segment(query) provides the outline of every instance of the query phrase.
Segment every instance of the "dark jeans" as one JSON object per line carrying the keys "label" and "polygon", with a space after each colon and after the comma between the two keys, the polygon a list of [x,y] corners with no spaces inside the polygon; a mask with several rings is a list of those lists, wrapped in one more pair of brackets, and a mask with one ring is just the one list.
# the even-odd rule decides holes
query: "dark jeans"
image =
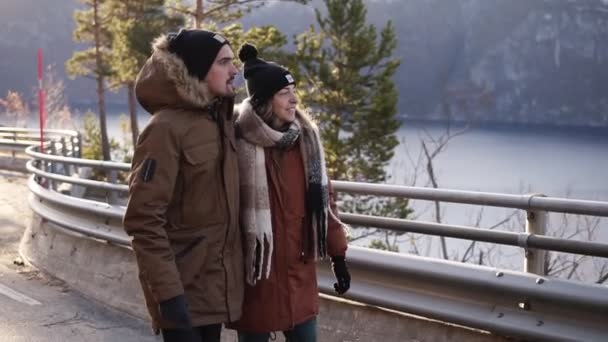
{"label": "dark jeans", "polygon": [[222,326],[221,324],[214,324],[210,325],[195,327],[191,330],[174,329],[168,329],[162,330],[163,341],[166,342],[220,342],[220,338],[221,334]]}
{"label": "dark jeans", "polygon": [[[314,318],[297,325],[293,329],[283,332],[287,342],[316,342],[317,338],[316,318]],[[239,342],[265,342],[269,341],[271,333],[265,333],[259,334],[253,333],[239,332],[238,334]]]}

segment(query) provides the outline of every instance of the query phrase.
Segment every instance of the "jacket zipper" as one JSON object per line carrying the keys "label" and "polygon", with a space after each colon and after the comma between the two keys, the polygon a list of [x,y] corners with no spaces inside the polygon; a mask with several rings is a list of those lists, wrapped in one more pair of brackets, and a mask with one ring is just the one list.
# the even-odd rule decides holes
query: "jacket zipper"
{"label": "jacket zipper", "polygon": [[[291,330],[295,327],[293,311],[294,306],[292,302],[291,290],[290,283],[289,266],[288,258],[283,258],[286,266],[285,269],[285,273],[286,281],[285,281],[287,292],[287,302],[289,315],[289,319],[290,325],[289,330]],[[282,171],[278,169],[275,171],[276,175],[277,187],[276,185],[278,199],[280,204],[281,208],[285,208],[285,204],[283,200],[283,194],[281,185],[280,181],[281,177],[280,172]],[[283,215],[283,219],[282,226],[285,228],[283,232],[283,246],[288,246],[287,231],[286,232],[287,226]]]}
{"label": "jacket zipper", "polygon": [[[229,295],[229,290],[228,273],[225,262],[225,249],[227,242],[230,230],[231,224],[230,208],[226,183],[225,175],[224,171],[225,171],[224,163],[225,165],[226,156],[225,127],[219,127],[219,125],[224,125],[224,120],[220,120],[218,127],[221,143],[222,152],[221,157],[220,166],[220,170],[224,194],[226,209],[228,212],[227,218],[228,217],[226,229],[224,242],[222,248],[221,259],[224,272],[225,294],[225,302],[228,319],[228,322],[232,321],[228,295]],[[223,114],[221,113],[216,113],[218,116]]]}

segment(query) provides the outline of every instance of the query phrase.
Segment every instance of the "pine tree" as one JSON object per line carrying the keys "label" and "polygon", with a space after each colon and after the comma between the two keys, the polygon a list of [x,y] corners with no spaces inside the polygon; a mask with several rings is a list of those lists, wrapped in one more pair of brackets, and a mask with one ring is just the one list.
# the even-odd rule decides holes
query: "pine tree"
{"label": "pine tree", "polygon": [[137,118],[137,105],[135,95],[135,80],[139,71],[151,53],[151,42],[162,33],[177,30],[179,26],[183,25],[183,18],[167,15],[164,8],[164,0],[108,0],[109,9],[113,14],[110,27],[112,42],[112,50],[110,55],[109,63],[113,71],[109,81],[111,88],[115,89],[126,86],[128,91],[128,100],[132,141],[135,147],[139,132]]}
{"label": "pine tree", "polygon": [[[392,55],[398,43],[392,24],[389,20],[378,36],[376,27],[366,23],[367,11],[363,0],[323,0],[328,11],[325,16],[316,8],[317,31],[312,25],[309,30],[296,37],[296,52],[290,60],[293,69],[297,70],[298,87],[302,101],[318,121],[323,138],[329,176],[333,179],[381,183],[386,181],[385,167],[392,157],[398,142],[395,134],[400,125],[396,117],[398,95],[392,79],[401,61]],[[361,201],[350,202],[351,210],[401,217],[406,217],[410,212],[406,200],[384,200],[374,201],[368,198]]]}
{"label": "pine tree", "polygon": [[66,71],[71,77],[82,76],[91,77],[96,80],[102,154],[104,160],[111,160],[110,147],[107,132],[105,100],[105,86],[106,78],[111,75],[111,70],[108,64],[109,54],[111,43],[111,35],[108,29],[108,24],[110,21],[110,15],[106,5],[106,0],[79,0],[87,8],[83,10],[76,10],[74,14],[74,19],[76,23],[76,27],[73,34],[73,38],[77,42],[89,44],[93,46],[85,50],[74,52],[73,56],[66,63]]}
{"label": "pine tree", "polygon": [[[245,15],[249,13],[253,10],[263,6],[269,1],[265,0],[195,0],[193,5],[192,1],[176,0],[167,0],[167,7],[176,12],[184,15],[189,19],[191,27],[202,28],[210,24],[219,25],[230,24],[240,19]],[[306,4],[311,0],[279,0],[277,1],[293,2]]]}
{"label": "pine tree", "polygon": [[366,24],[366,9],[362,0],[324,0],[328,12],[325,18],[317,8],[316,12],[319,34],[312,28],[296,38],[297,50],[292,62],[299,65],[299,79],[303,80],[300,88],[303,101],[318,117],[329,156],[328,162],[332,178],[337,179],[377,182],[385,181],[384,167],[390,159],[398,142],[394,134],[401,124],[396,118],[397,93],[392,78],[401,61],[391,56],[397,43],[392,23],[388,22],[378,37],[375,26]]}

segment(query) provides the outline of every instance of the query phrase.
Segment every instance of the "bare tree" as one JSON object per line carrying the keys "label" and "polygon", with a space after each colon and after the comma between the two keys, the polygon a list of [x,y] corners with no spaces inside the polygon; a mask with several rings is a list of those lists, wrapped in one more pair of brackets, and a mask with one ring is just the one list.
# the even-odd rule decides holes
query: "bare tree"
{"label": "bare tree", "polygon": [[[545,261],[546,265],[547,274],[552,276],[580,281],[592,281],[602,285],[608,278],[608,260],[582,255],[553,252],[549,252]],[[602,218],[579,215],[565,214],[560,214],[558,220],[559,224],[555,225],[555,228],[547,232],[548,235],[565,239],[574,240],[593,241],[597,239]]]}
{"label": "bare tree", "polygon": [[[448,145],[455,138],[466,133],[470,129],[468,125],[456,131],[448,127],[438,135],[434,136],[426,130],[418,137],[420,148],[417,155],[413,153],[416,149],[408,145],[405,138],[399,143],[405,156],[405,165],[394,166],[398,172],[409,171],[407,175],[402,175],[399,183],[411,186],[440,187],[440,181],[435,162],[440,155],[446,152]],[[521,270],[524,253],[519,247],[472,241],[450,252],[445,238],[441,237],[440,255],[444,259],[510,269]],[[605,284],[608,280],[608,260],[589,256],[550,252],[546,256],[546,274],[554,277]],[[372,228],[358,230],[352,241],[373,239],[370,247],[398,251],[400,246],[408,246],[408,253],[418,255],[429,256],[437,250],[433,243],[433,237],[423,234],[395,232]],[[567,214],[551,214],[553,217],[545,235],[566,239],[589,241],[597,240],[603,224],[606,220],[602,218]],[[487,216],[486,207],[481,207],[470,216],[467,226],[516,232],[522,232],[526,223],[525,211],[517,209],[508,210],[503,216],[492,223],[482,223]],[[408,219],[417,220],[426,215],[429,210],[433,210],[432,217],[435,222],[443,223],[444,204],[433,202],[431,204],[415,211]],[[531,188],[520,185],[518,192],[522,193],[531,192]],[[570,197],[568,191],[565,197]]]}
{"label": "bare tree", "polygon": [[[103,156],[104,160],[111,160],[109,139],[108,139],[107,131],[105,97],[105,76],[101,73],[97,73],[96,78],[98,101],[99,116],[102,147]],[[93,24],[95,48],[95,62],[97,66],[101,66],[103,62],[102,60],[101,43],[101,26],[99,12],[100,3],[96,0],[93,1],[94,21]]]}
{"label": "bare tree", "polygon": [[[433,164],[434,159],[447,148],[448,143],[453,139],[465,133],[470,129],[468,125],[454,133],[451,129],[450,120],[447,125],[446,132],[437,138],[435,138],[425,129],[425,133],[428,139],[427,141],[421,138],[420,141],[425,158],[426,170],[429,181],[434,189],[439,187]],[[436,201],[434,202],[435,208],[435,220],[438,224],[442,222],[440,202]],[[443,257],[444,259],[448,259],[447,245],[446,242],[445,237],[441,236],[440,239]]]}
{"label": "bare tree", "polygon": [[4,108],[4,111],[0,113],[0,123],[9,125],[14,126],[23,127],[27,127],[28,119],[30,112],[29,107],[25,101],[23,100],[23,96],[19,93],[15,91],[8,91],[7,95],[5,99],[0,98],[0,108]]}
{"label": "bare tree", "polygon": [[44,90],[47,115],[45,122],[45,127],[51,128],[72,129],[78,129],[73,116],[72,110],[68,104],[68,100],[66,94],[65,81],[58,76],[55,65],[47,65],[42,85]]}
{"label": "bare tree", "polygon": [[107,132],[105,96],[105,86],[106,80],[112,71],[108,69],[107,60],[107,56],[111,40],[108,33],[108,26],[111,15],[106,9],[106,4],[105,0],[80,0],[86,9],[75,11],[74,18],[76,23],[76,27],[74,31],[74,37],[75,41],[90,44],[93,46],[81,51],[75,51],[71,58],[66,62],[66,70],[71,77],[82,76],[94,78],[96,82],[96,86],[102,153],[102,158],[109,161],[111,157],[110,149],[110,145]]}

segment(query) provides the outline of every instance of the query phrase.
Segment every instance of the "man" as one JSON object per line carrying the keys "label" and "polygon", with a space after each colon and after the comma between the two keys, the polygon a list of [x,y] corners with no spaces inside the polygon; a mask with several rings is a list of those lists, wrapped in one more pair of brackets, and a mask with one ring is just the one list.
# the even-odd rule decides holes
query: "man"
{"label": "man", "polygon": [[153,116],[141,134],[135,149],[129,186],[129,200],[124,220],[124,229],[133,238],[132,245],[139,267],[141,283],[155,333],[161,331],[165,341],[219,341],[222,323],[236,320],[240,317],[244,288],[243,261],[240,232],[238,228],[239,203],[238,188],[238,171],[233,122],[232,118],[235,90],[232,82],[238,71],[233,63],[234,54],[227,40],[216,33],[200,30],[182,30],[178,33],[158,38],[153,45],[153,53],[139,73],[136,83],[136,93],[139,103]]}

